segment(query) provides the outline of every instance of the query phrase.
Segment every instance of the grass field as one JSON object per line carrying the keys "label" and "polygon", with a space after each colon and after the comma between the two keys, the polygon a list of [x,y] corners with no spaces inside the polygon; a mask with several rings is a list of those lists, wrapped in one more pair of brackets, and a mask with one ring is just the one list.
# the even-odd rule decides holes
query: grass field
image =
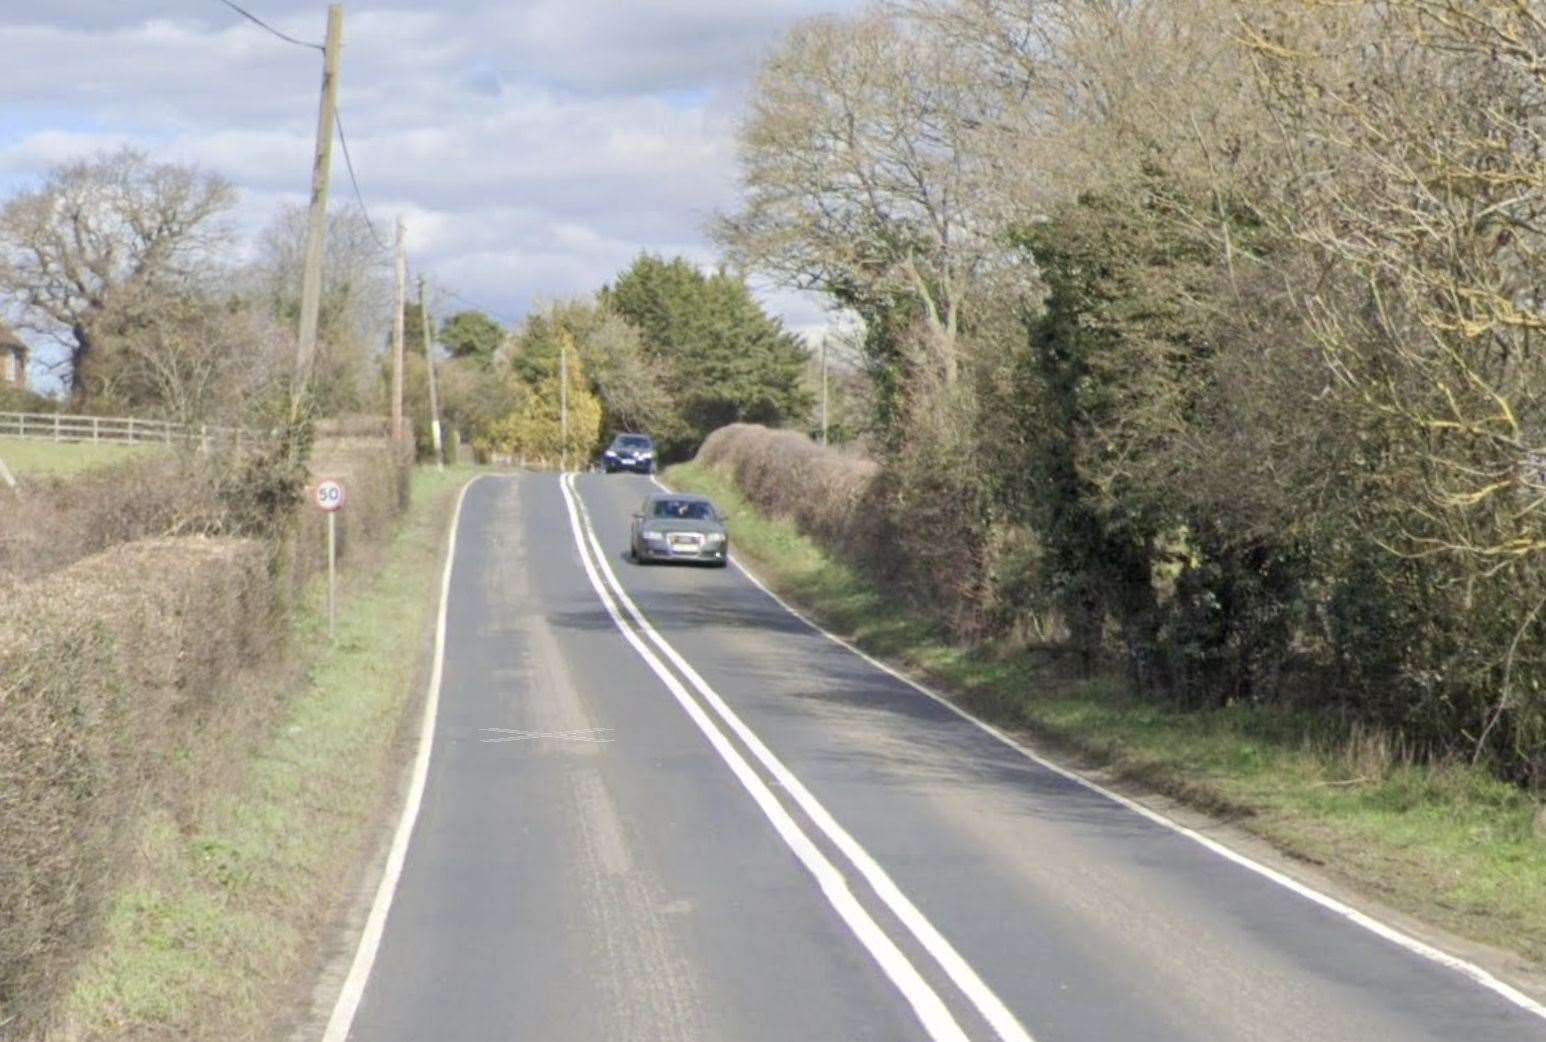
{"label": "grass field", "polygon": [[239,696],[283,699],[284,709],[268,738],[232,766],[230,789],[214,795],[189,822],[153,813],[142,824],[139,844],[144,861],[137,881],[116,896],[103,940],[87,963],[66,1004],[66,1037],[73,1039],[265,1039],[273,1037],[273,1017],[294,1000],[296,980],[310,969],[320,935],[341,899],[348,900],[348,875],[382,802],[396,783],[400,734],[435,607],[450,503],[471,468],[422,469],[414,473],[412,504],[386,552],[346,573],[335,642],[328,646],[319,588],[296,616],[290,657],[307,664],[304,675],[279,689],[240,690]]}
{"label": "grass field", "polygon": [[140,454],[161,451],[159,446],[149,445],[77,442],[56,442],[44,440],[0,437],[0,458],[16,477],[29,476],[66,475],[80,471],[113,464]]}
{"label": "grass field", "polygon": [[1044,653],[992,647],[963,648],[946,641],[938,628],[881,592],[783,521],[761,516],[720,472],[689,464],[671,468],[664,479],[677,487],[709,494],[734,517],[729,527],[737,554],[765,580],[842,636],[942,687],[971,711],[1148,791],[1156,791],[1225,818],[1386,905],[1474,940],[1516,952],[1539,966],[1546,957],[1546,813],[1526,792],[1463,764],[1418,765],[1403,761],[1385,737],[1290,713],[1246,707],[1188,713],[1134,697],[1113,678],[1071,681],[1050,666]]}

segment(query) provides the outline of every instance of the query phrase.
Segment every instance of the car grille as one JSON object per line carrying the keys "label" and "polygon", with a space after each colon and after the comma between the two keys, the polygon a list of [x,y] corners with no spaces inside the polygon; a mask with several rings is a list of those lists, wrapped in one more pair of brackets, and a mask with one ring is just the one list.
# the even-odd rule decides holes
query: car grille
{"label": "car grille", "polygon": [[673,552],[690,552],[694,553],[701,552],[705,537],[701,533],[683,532],[673,532],[668,534],[667,539],[668,544]]}

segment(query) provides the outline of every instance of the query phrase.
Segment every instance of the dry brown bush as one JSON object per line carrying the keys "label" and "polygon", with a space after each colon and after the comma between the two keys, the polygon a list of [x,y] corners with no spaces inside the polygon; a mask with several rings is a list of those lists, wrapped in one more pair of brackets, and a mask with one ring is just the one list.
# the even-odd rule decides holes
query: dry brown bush
{"label": "dry brown bush", "polygon": [[[117,544],[155,536],[229,531],[232,505],[221,500],[220,475],[233,467],[233,460],[170,452],[68,477],[27,481],[18,493],[0,492],[0,586],[39,578]],[[380,431],[379,421],[366,417],[325,421],[312,453],[311,470],[315,476],[345,480],[350,504],[339,520],[341,545],[385,531],[407,502],[409,455],[394,449],[388,439],[370,434]],[[299,584],[324,565],[323,519],[308,508],[293,523],[304,532],[299,544],[275,547],[294,567],[294,583]]]}
{"label": "dry brown bush", "polygon": [[266,656],[276,640],[276,591],[266,546],[254,540],[193,537],[154,539],[122,544],[43,579],[8,590],[0,612],[0,843],[0,1025],[15,1033],[44,1015],[75,954],[94,928],[105,897],[132,857],[123,847],[137,813],[149,801],[177,803],[187,751],[209,718],[229,710],[218,701],[224,682],[237,670]]}
{"label": "dry brown bush", "polygon": [[831,547],[857,549],[863,538],[866,499],[879,469],[875,463],[857,456],[819,446],[801,433],[749,424],[733,424],[716,430],[705,440],[696,457],[698,462],[728,470],[745,496],[765,512],[794,521],[799,529]]}
{"label": "dry brown bush", "polygon": [[[0,581],[10,580],[0,600],[0,835],[0,1037],[23,1037],[45,1018],[75,959],[90,940],[105,902],[134,863],[125,843],[145,807],[166,811],[180,821],[226,773],[233,749],[272,720],[273,705],[231,701],[238,675],[274,661],[287,632],[282,610],[325,565],[324,518],[309,503],[258,526],[266,540],[178,534],[251,527],[251,504],[224,500],[210,470],[220,461],[169,456],[30,489],[5,516],[5,539],[0,539]],[[407,500],[411,448],[380,438],[352,436],[319,439],[312,454],[312,473],[345,481],[349,498],[339,520],[340,556],[359,559],[386,537]],[[248,472],[225,473],[227,486]]]}
{"label": "dry brown bush", "polygon": [[200,462],[169,454],[130,461],[118,466],[88,471],[75,476],[25,482],[18,493],[0,495],[0,583],[28,580],[50,573],[116,544],[176,531],[181,519],[212,512],[216,506],[212,484],[197,477]]}
{"label": "dry brown bush", "polygon": [[1034,532],[1026,526],[984,524],[984,506],[947,428],[961,419],[939,415],[932,425],[921,415],[908,462],[885,469],[848,447],[821,447],[801,433],[747,424],[730,425],[709,435],[695,461],[724,471],[744,496],[765,513],[792,521],[798,529],[841,557],[859,565],[877,584],[917,605],[968,641],[996,635],[1041,645],[1066,639],[1066,626],[1050,598],[1036,588],[1042,550]]}

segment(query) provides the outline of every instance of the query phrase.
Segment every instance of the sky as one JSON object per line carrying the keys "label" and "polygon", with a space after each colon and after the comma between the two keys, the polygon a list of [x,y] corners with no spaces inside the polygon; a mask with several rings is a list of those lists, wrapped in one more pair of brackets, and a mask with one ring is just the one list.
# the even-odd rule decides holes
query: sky
{"label": "sky", "polygon": [[[506,319],[522,316],[533,303],[593,292],[643,250],[716,263],[704,224],[737,203],[735,130],[758,59],[800,18],[855,9],[859,0],[356,0],[346,3],[338,106],[366,206],[385,237],[400,214],[406,219],[410,267]],[[8,59],[0,84],[0,198],[35,184],[53,165],[124,144],[223,173],[241,189],[235,220],[250,239],[279,207],[307,201],[321,67],[321,53],[279,40],[217,0],[0,0],[0,36]],[[325,31],[326,0],[237,0],[247,10],[289,36],[320,43]],[[829,320],[817,298],[759,286],[765,305],[795,331],[816,332]],[[331,197],[335,206],[354,204],[342,154],[335,147]]]}

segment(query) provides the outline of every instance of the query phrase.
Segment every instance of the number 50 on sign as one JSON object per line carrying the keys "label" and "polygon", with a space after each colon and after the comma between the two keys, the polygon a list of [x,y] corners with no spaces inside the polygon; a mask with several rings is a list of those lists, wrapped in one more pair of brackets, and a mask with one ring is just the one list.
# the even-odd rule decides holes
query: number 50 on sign
{"label": "number 50 on sign", "polygon": [[322,510],[330,513],[338,510],[344,505],[346,494],[343,485],[336,480],[328,479],[318,483],[315,490],[314,496],[316,504]]}

